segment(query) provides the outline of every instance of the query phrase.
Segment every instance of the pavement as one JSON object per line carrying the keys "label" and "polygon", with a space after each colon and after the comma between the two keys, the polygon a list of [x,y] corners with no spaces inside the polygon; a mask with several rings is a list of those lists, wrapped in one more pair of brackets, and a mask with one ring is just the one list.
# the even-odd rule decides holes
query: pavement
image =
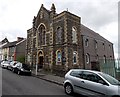
{"label": "pavement", "polygon": [[63,86],[64,78],[65,77],[61,77],[46,71],[41,70],[37,72],[37,74],[36,76],[36,71],[34,70],[32,70],[32,74],[33,76],[41,79],[44,80],[57,84]]}

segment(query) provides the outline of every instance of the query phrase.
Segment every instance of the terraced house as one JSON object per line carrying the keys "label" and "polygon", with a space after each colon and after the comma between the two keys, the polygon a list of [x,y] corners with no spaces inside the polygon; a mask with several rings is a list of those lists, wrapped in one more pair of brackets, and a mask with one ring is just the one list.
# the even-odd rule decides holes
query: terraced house
{"label": "terraced house", "polygon": [[3,60],[7,59],[5,60],[12,60],[10,61],[17,60],[18,61],[22,58],[26,59],[24,58],[25,56],[25,51],[26,39],[21,37],[17,37],[17,41],[9,42],[3,46],[2,47],[2,51],[3,57],[2,61]]}
{"label": "terraced house", "polygon": [[[71,13],[67,11],[64,11],[58,14],[56,11],[55,5],[53,3],[50,10],[47,10],[42,4],[39,11],[38,12],[37,16],[34,16],[32,28],[28,29],[27,32],[26,54],[26,63],[31,65],[33,68],[37,64],[39,68],[49,70],[53,72],[59,73],[63,73],[67,71],[72,68],[82,68],[91,69],[97,67],[98,69],[98,59],[107,58],[113,58],[114,60],[113,44],[98,34],[81,24],[81,17],[78,16]],[[99,52],[93,53],[91,58],[91,51],[95,52],[94,51],[93,45],[95,45],[95,40],[99,43],[104,43],[105,49],[107,47],[106,52],[109,47],[109,44],[111,48],[109,51],[110,55],[106,55],[109,53]],[[96,49],[100,49],[98,48],[96,48]]]}

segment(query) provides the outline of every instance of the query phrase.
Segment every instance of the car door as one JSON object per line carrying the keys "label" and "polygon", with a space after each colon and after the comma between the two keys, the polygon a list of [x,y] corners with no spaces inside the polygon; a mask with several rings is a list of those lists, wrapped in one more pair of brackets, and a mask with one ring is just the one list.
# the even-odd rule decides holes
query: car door
{"label": "car door", "polygon": [[17,70],[20,71],[21,71],[22,65],[22,63],[19,63],[17,66]]}
{"label": "car door", "polygon": [[84,80],[82,78],[82,71],[75,71],[71,72],[70,76],[71,74],[71,78],[70,79],[74,87],[74,92],[75,92],[85,95],[86,93],[84,84]]}
{"label": "car door", "polygon": [[22,63],[17,63],[14,68],[16,73],[17,71],[18,73],[19,68],[20,70],[21,64]]}
{"label": "car door", "polygon": [[[108,86],[106,82],[96,74],[92,72],[86,71],[83,72],[84,85],[87,91],[90,91],[88,92],[92,95],[104,95],[108,92],[107,91]],[[104,83],[101,83],[102,82]]]}

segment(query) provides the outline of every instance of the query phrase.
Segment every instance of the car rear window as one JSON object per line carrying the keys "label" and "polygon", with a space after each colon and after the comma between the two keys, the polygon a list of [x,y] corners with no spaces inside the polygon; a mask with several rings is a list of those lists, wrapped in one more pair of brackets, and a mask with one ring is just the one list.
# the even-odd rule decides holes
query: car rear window
{"label": "car rear window", "polygon": [[82,72],[80,71],[73,71],[69,74],[72,76],[80,78],[82,77]]}

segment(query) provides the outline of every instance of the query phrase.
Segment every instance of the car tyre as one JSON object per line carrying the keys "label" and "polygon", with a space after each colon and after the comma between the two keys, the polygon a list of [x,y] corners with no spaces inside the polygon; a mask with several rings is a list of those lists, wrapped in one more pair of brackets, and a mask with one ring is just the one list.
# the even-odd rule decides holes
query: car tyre
{"label": "car tyre", "polygon": [[73,88],[71,84],[66,84],[64,88],[65,88],[65,93],[69,95],[73,94]]}
{"label": "car tyre", "polygon": [[12,70],[13,74],[15,71],[13,68]]}
{"label": "car tyre", "polygon": [[20,75],[21,73],[22,72],[18,71],[17,74]]}

